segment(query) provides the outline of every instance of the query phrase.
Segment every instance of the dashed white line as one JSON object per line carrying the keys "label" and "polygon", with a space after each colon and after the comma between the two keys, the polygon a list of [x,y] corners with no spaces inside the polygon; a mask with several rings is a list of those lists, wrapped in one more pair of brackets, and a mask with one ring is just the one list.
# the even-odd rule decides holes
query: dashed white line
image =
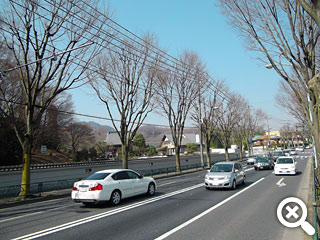
{"label": "dashed white line", "polygon": [[172,184],[177,183],[176,181],[172,181],[174,182],[163,183],[165,184],[158,185],[158,187],[160,187]]}

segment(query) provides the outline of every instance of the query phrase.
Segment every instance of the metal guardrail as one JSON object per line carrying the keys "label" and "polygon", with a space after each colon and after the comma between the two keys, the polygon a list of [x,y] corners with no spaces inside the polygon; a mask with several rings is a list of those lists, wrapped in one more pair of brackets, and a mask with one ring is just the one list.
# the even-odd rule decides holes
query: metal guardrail
{"label": "metal guardrail", "polygon": [[[79,162],[61,163],[57,163],[41,164],[31,164],[30,168],[31,170],[40,169],[60,168],[71,167],[83,166],[100,165],[112,162],[114,162],[117,160],[97,160],[93,161]],[[10,166],[0,166],[0,172],[23,171],[22,170],[22,165],[14,165]]]}
{"label": "metal guardrail", "polygon": [[[30,194],[34,195],[36,194],[40,196],[43,192],[47,192],[57,190],[61,190],[65,189],[72,188],[74,182],[77,181],[82,180],[79,178],[74,178],[70,179],[67,179],[54,181],[50,181],[31,183],[30,186]],[[0,187],[0,198],[9,197],[14,197],[18,196],[21,190],[21,185],[12,185],[14,186]]]}

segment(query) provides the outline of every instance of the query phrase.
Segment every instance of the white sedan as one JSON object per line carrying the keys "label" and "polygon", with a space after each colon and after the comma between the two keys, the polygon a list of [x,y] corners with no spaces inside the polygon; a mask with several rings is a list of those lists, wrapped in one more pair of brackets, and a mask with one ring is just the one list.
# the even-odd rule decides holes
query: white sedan
{"label": "white sedan", "polygon": [[274,170],[275,175],[284,174],[288,174],[295,175],[297,171],[297,163],[294,159],[293,157],[289,157],[285,156],[287,157],[279,157],[277,160],[275,165]]}
{"label": "white sedan", "polygon": [[249,156],[247,159],[247,165],[252,165],[256,163],[257,156]]}
{"label": "white sedan", "polygon": [[150,177],[145,177],[136,172],[132,170],[126,169],[112,169],[106,170],[99,171],[91,175],[84,180],[79,181],[74,183],[72,191],[71,196],[74,202],[81,202],[86,205],[109,201],[113,205],[119,204],[122,199],[142,194],[146,194],[150,196],[154,195],[156,190],[156,183],[154,179]]}

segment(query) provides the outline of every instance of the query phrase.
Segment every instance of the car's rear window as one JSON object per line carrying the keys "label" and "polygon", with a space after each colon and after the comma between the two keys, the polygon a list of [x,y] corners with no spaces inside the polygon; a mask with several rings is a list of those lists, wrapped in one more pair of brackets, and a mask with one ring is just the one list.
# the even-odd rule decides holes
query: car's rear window
{"label": "car's rear window", "polygon": [[102,180],[108,176],[109,175],[111,174],[109,173],[95,173],[91,175],[87,178],[85,179],[88,180]]}
{"label": "car's rear window", "polygon": [[269,159],[267,158],[259,158],[258,157],[257,162],[264,162],[268,163],[269,161]]}
{"label": "car's rear window", "polygon": [[283,152],[274,152],[273,155],[276,156],[283,156]]}
{"label": "car's rear window", "polygon": [[282,159],[278,159],[277,161],[278,165],[279,163],[282,164],[288,164],[286,163],[291,164],[293,163],[293,159],[291,158],[280,158]]}
{"label": "car's rear window", "polygon": [[214,165],[211,169],[210,172],[231,172],[233,167],[233,165],[231,164],[218,164]]}

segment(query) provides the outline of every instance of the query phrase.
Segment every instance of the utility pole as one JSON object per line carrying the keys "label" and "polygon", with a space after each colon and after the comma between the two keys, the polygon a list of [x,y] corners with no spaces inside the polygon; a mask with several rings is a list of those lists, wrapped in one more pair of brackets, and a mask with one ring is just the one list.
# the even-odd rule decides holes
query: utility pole
{"label": "utility pole", "polygon": [[200,141],[200,153],[201,167],[204,168],[203,150],[203,145],[202,128],[202,122],[201,105],[201,97],[200,84],[200,80],[198,81],[199,91],[198,99],[199,101],[199,115],[198,117],[200,133],[199,135]]}

